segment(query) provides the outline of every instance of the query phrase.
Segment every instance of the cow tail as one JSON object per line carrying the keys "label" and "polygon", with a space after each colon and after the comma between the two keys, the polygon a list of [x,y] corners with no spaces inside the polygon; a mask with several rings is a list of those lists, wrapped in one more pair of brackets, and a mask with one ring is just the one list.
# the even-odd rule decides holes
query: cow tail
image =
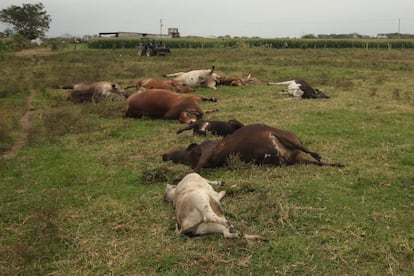
{"label": "cow tail", "polygon": [[291,81],[281,82],[268,82],[268,85],[289,85],[294,82],[296,81],[294,80],[289,80]]}
{"label": "cow tail", "polygon": [[163,76],[165,77],[176,77],[180,74],[178,73],[174,73],[172,74],[167,74]]}
{"label": "cow tail", "polygon": [[136,85],[129,85],[131,86],[127,86],[126,85],[125,90],[127,89],[134,88],[138,89],[138,86]]}

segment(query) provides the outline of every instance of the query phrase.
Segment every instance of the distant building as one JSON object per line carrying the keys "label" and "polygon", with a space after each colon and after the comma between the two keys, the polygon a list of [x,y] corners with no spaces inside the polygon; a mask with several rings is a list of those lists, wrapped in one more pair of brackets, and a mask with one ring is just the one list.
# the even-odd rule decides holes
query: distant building
{"label": "distant building", "polygon": [[180,32],[179,34],[178,28],[168,28],[168,35],[169,35],[173,38],[179,38],[180,36]]}

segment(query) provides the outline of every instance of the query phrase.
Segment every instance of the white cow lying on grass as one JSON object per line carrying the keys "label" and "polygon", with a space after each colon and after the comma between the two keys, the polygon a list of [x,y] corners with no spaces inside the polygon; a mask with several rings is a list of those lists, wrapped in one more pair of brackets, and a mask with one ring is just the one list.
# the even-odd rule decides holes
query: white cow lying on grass
{"label": "white cow lying on grass", "polygon": [[[196,173],[190,173],[185,176],[176,186],[168,184],[165,193],[165,201],[172,202],[175,209],[178,234],[192,236],[213,233],[222,233],[225,238],[235,238],[239,237],[239,233],[235,230],[233,226],[225,217],[219,201],[225,196],[225,190],[217,193],[210,184],[217,185],[222,185],[222,181],[210,181],[202,177]],[[259,239],[264,240],[261,236],[244,234],[245,239]]]}
{"label": "white cow lying on grass", "polygon": [[88,102],[97,102],[103,99],[108,99],[112,100],[120,96],[123,99],[127,98],[128,96],[123,88],[117,83],[105,81],[101,81],[90,84],[81,83],[70,85],[63,86],[62,89],[72,89],[69,98],[72,101],[77,103]]}
{"label": "white cow lying on grass", "polygon": [[219,80],[220,76],[214,72],[215,67],[213,65],[211,69],[201,70],[194,70],[187,72],[179,72],[171,74],[166,75],[166,77],[174,77],[174,79],[181,84],[194,88],[197,87],[205,87],[209,88],[216,89],[216,84]]}

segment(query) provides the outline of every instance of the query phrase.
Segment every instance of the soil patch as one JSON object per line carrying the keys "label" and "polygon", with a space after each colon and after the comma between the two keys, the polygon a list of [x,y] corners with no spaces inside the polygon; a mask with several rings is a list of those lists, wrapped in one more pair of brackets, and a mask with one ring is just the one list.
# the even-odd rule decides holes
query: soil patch
{"label": "soil patch", "polygon": [[51,49],[47,47],[43,48],[37,48],[21,50],[16,52],[15,53],[16,56],[24,56],[35,55],[51,51]]}
{"label": "soil patch", "polygon": [[36,94],[35,90],[31,90],[31,94],[27,99],[26,105],[27,103],[27,111],[23,117],[20,120],[21,127],[22,127],[20,136],[19,137],[16,141],[15,143],[10,149],[3,153],[2,158],[6,159],[14,157],[16,153],[27,141],[32,125],[30,121],[30,118],[33,113],[35,109],[32,103],[33,100],[36,95]]}

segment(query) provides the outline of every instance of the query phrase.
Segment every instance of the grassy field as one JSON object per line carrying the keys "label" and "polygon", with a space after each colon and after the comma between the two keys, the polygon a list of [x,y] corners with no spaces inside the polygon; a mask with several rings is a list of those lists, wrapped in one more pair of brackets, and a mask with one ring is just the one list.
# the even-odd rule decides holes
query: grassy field
{"label": "grassy field", "polygon": [[[28,141],[14,156],[0,160],[0,275],[86,275],[190,274],[271,275],[412,275],[414,271],[414,50],[304,50],[255,48],[215,49],[177,49],[168,57],[137,57],[134,50],[85,50],[44,52],[37,55],[1,56],[0,79],[0,152],[5,152],[19,139],[21,128],[19,121],[27,110],[26,98],[35,91]],[[205,140],[186,132],[178,136],[174,132],[182,126],[174,120],[123,119],[124,103],[120,101],[77,105],[67,101],[68,91],[55,89],[56,85],[109,80],[128,85],[143,77],[160,77],[165,73],[209,67],[214,64],[218,74],[226,76],[252,76],[265,81],[283,81],[300,78],[325,91],[332,98],[325,100],[292,100],[279,93],[281,87],[258,85],[242,87],[220,87],[216,90],[198,89],[193,93],[220,98],[218,103],[202,103],[205,108],[218,107],[220,112],[208,114],[204,118],[226,120],[235,118],[247,124],[260,122],[292,131],[312,150],[320,153],[325,161],[345,163],[345,168],[320,167],[301,165],[284,167],[256,166],[233,160],[228,167],[202,170],[202,176],[213,180],[224,180],[227,194],[222,202],[225,214],[240,232],[265,236],[268,242],[239,239],[228,240],[219,235],[190,238],[176,236],[173,207],[163,201],[164,186],[191,171],[187,166],[162,162],[161,155],[170,150]]]}

